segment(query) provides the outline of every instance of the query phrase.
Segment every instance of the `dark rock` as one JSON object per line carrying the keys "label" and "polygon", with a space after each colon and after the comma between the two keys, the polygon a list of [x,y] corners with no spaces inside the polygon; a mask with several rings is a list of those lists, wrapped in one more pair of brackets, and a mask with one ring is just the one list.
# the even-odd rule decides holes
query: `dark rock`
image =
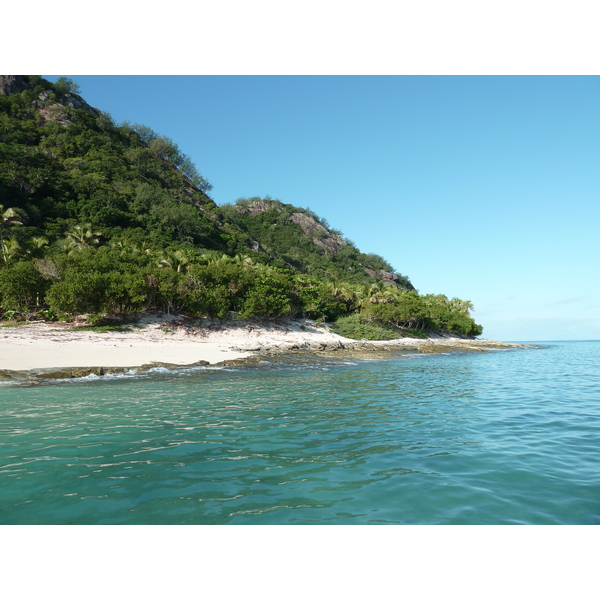
{"label": "dark rock", "polygon": [[463,344],[447,343],[445,344],[426,344],[418,347],[418,352],[423,354],[434,353],[462,352],[467,351],[485,352],[487,348]]}
{"label": "dark rock", "polygon": [[346,246],[345,242],[337,235],[331,233],[322,225],[313,218],[303,213],[298,212],[291,215],[290,220],[294,223],[299,225],[305,235],[312,238],[313,243],[332,253],[336,253]]}
{"label": "dark rock", "polygon": [[31,89],[25,75],[0,75],[0,95],[6,95],[19,93],[27,89]]}
{"label": "dark rock", "polygon": [[94,116],[98,116],[102,113],[97,109],[92,107],[84,100],[79,95],[71,93],[67,93],[64,98],[63,103],[71,108],[84,110],[90,114]]}
{"label": "dark rock", "polygon": [[401,287],[410,290],[415,290],[414,286],[410,282],[404,281],[397,275],[395,273],[383,270],[376,270],[365,266],[365,273],[370,277],[376,280],[381,280],[385,285]]}

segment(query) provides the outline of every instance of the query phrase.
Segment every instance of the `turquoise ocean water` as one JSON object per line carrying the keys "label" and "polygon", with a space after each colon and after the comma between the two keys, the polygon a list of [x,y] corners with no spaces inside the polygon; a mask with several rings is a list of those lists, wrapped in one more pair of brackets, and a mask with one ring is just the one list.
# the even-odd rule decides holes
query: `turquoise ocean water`
{"label": "turquoise ocean water", "polygon": [[159,370],[140,376],[128,375],[37,384],[0,386],[0,524],[600,524],[600,342],[545,342],[535,349],[432,355],[399,352],[382,359],[353,361],[325,359],[305,364],[290,359],[263,363],[255,367]]}

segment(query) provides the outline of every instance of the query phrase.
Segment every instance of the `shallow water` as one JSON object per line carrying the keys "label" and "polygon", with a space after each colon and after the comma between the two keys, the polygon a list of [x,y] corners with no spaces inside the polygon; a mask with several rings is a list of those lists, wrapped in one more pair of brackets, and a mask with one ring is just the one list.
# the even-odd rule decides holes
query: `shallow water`
{"label": "shallow water", "polygon": [[283,360],[248,368],[158,370],[143,376],[129,375],[25,386],[4,385],[0,389],[0,524],[600,524],[600,342],[548,342],[536,349],[434,355],[399,352],[384,359],[358,361],[320,360],[308,365]]}

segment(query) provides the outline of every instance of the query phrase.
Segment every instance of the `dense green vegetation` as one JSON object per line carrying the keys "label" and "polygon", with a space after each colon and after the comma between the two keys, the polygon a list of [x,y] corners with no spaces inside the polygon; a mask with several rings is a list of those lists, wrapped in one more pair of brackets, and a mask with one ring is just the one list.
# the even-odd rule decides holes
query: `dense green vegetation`
{"label": "dense green vegetation", "polygon": [[413,289],[409,279],[394,272],[390,264],[378,255],[361,253],[352,242],[343,238],[340,232],[329,227],[327,222],[308,209],[298,208],[267,197],[263,199],[256,197],[238,199],[235,205],[225,205],[221,207],[225,218],[236,225],[253,240],[260,240],[261,248],[272,257],[272,265],[287,268],[329,280],[342,279],[347,282],[367,284],[383,280],[385,274],[397,285]]}
{"label": "dense green vegetation", "polygon": [[211,186],[173,141],[142,125],[116,124],[110,116],[87,105],[72,82],[63,78],[53,84],[39,77],[24,77],[19,90],[0,97],[0,305],[3,315],[45,318],[68,318],[76,314],[123,315],[152,310],[185,313],[194,316],[253,318],[305,317],[336,322],[337,330],[347,336],[375,339],[435,330],[478,336],[482,330],[469,315],[470,303],[441,296],[420,296],[406,277],[398,273],[380,256],[363,253],[309,209],[301,209],[270,198],[247,198],[219,208],[208,195]]}

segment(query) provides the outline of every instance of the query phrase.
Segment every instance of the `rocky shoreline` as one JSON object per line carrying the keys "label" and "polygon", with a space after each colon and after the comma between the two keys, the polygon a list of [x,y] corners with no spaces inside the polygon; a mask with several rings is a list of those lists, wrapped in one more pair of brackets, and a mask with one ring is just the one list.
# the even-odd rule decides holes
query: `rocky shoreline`
{"label": "rocky shoreline", "polygon": [[343,338],[331,341],[284,343],[277,344],[269,343],[246,346],[233,346],[229,349],[245,355],[240,357],[219,362],[211,362],[202,360],[187,364],[154,361],[136,366],[102,366],[62,367],[14,370],[8,369],[0,369],[0,381],[18,383],[32,383],[53,380],[82,378],[92,375],[100,377],[107,375],[131,372],[140,374],[160,367],[170,369],[185,367],[251,367],[269,361],[291,361],[310,362],[317,359],[352,360],[385,358],[396,352],[428,354],[456,352],[484,352],[502,350],[530,348],[530,345],[475,339],[463,339],[447,337],[435,337],[424,339],[405,338],[391,341],[356,341]]}

